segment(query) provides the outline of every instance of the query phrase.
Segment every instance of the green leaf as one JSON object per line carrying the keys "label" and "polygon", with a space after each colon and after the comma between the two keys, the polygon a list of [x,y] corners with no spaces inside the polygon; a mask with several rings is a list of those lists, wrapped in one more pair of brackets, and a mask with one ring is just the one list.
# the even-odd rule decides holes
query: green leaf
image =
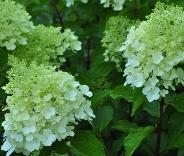
{"label": "green leaf", "polygon": [[113,65],[110,63],[106,63],[102,62],[104,63],[99,64],[99,66],[96,66],[92,68],[88,71],[88,74],[91,79],[95,79],[101,77],[106,77],[113,69]]}
{"label": "green leaf", "polygon": [[145,100],[145,98],[141,90],[137,89],[136,88],[134,95],[132,105],[132,109],[131,116],[134,116],[135,113],[140,107],[144,102]]}
{"label": "green leaf", "polygon": [[102,144],[94,134],[90,131],[80,131],[79,133],[78,131],[74,137],[71,142],[71,146],[76,149],[77,149],[77,150],[80,154],[82,156],[105,156],[105,153],[104,148]]}
{"label": "green leaf", "polygon": [[129,132],[130,130],[138,128],[139,127],[135,124],[137,123],[132,123],[126,120],[121,120],[114,122],[114,123],[111,128],[121,131],[125,132]]}
{"label": "green leaf", "polygon": [[167,103],[174,107],[177,111],[182,112],[184,112],[184,93],[180,93],[182,94],[178,94],[174,96],[167,97],[166,102]]}
{"label": "green leaf", "polygon": [[91,98],[92,106],[93,108],[97,107],[102,100],[110,94],[110,91],[109,90],[105,90],[103,91],[99,91],[95,93],[94,92],[94,96]]}
{"label": "green leaf", "polygon": [[144,106],[143,110],[147,112],[149,114],[154,117],[159,117],[160,116],[159,109],[159,103],[157,102],[147,103],[147,101],[144,105]]}
{"label": "green leaf", "polygon": [[117,99],[122,98],[129,102],[132,102],[133,100],[133,98],[134,92],[132,88],[128,86],[124,86],[122,85],[117,87],[111,92],[110,96],[114,99]]}
{"label": "green leaf", "polygon": [[184,138],[183,140],[184,136],[184,133],[177,135],[171,137],[169,141],[169,148],[173,149],[174,148],[183,148],[184,146]]}
{"label": "green leaf", "polygon": [[153,132],[154,128],[151,126],[147,126],[149,127],[134,129],[136,130],[131,130],[128,135],[124,140],[125,152],[125,156],[132,156],[132,155],[134,152],[145,138]]}
{"label": "green leaf", "polygon": [[183,124],[184,118],[184,113],[176,112],[172,114],[168,122],[169,132],[170,136],[177,135],[183,132],[184,132],[184,122]]}
{"label": "green leaf", "polygon": [[105,129],[113,118],[113,110],[112,106],[104,106],[102,107],[101,107],[96,111],[95,116],[96,116],[94,120],[93,119],[93,124],[94,128],[100,131],[100,132]]}

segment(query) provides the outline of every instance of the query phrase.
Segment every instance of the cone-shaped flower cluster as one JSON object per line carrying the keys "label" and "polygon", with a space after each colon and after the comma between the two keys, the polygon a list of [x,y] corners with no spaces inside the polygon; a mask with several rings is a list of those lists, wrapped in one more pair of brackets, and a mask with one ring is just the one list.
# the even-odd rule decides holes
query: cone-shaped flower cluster
{"label": "cone-shaped flower cluster", "polygon": [[26,34],[30,32],[33,28],[33,24],[30,20],[31,17],[29,15],[24,9],[21,5],[15,3],[10,0],[6,0],[4,1],[0,1],[0,47],[6,47],[7,50],[14,50],[16,47],[16,45],[26,45],[27,43],[27,39]]}
{"label": "cone-shaped flower cluster", "polygon": [[132,27],[130,30],[126,41],[120,50],[124,52],[124,56],[127,60],[126,68],[124,74],[126,77],[126,83],[124,84],[129,84],[134,87],[143,87],[143,92],[150,101],[156,100],[160,98],[160,96],[164,97],[168,92],[169,89],[173,89],[180,83],[184,84],[184,72],[180,65],[184,60],[184,13],[182,7],[172,6],[174,5],[168,6],[161,3],[158,3],[152,14],[148,16],[146,21],[140,23],[139,27]]}
{"label": "cone-shaped flower cluster", "polygon": [[11,51],[8,64],[12,67],[7,73],[7,77],[9,81],[7,85],[3,87],[8,96],[6,101],[7,105],[4,111],[6,111],[5,120],[2,124],[4,128],[4,142],[1,149],[7,152],[7,156],[11,155],[14,151],[18,153],[22,152],[27,155],[36,150],[40,149],[44,146],[51,146],[54,141],[64,139],[69,136],[74,136],[73,128],[81,120],[86,120],[91,121],[94,116],[90,105],[92,104],[85,97],[92,97],[92,92],[89,91],[89,87],[81,84],[75,80],[73,76],[65,72],[59,70],[53,65],[57,65],[64,61],[64,52],[68,50],[77,51],[81,49],[81,43],[71,30],[67,29],[62,33],[60,32],[60,28],[48,27],[42,26],[44,25],[35,26],[29,21],[30,17],[21,5],[15,3],[9,0],[0,1],[0,20],[1,24],[0,28],[0,46],[7,48],[2,48],[1,52]]}
{"label": "cone-shaped flower cluster", "polygon": [[73,130],[78,121],[82,120],[86,120],[90,121],[94,117],[92,109],[90,107],[91,103],[85,98],[93,96],[89,90],[88,86],[84,85],[80,85],[79,82],[75,81],[74,77],[69,74],[65,72],[59,71],[56,72],[54,67],[48,67],[43,65],[37,66],[34,62],[28,65],[24,62],[19,60],[14,57],[10,57],[10,63],[12,67],[8,74],[9,83],[3,88],[9,96],[7,98],[7,107],[4,109],[9,111],[5,116],[5,120],[2,124],[6,133],[4,133],[5,141],[2,146],[2,150],[7,151],[11,153],[15,150],[17,153],[22,152],[26,155],[33,151],[38,150],[44,146],[51,146],[54,141],[64,139],[69,136],[74,136]]}
{"label": "cone-shaped flower cluster", "polygon": [[115,63],[118,70],[121,71],[121,65],[123,61],[123,57],[122,52],[119,51],[119,50],[122,45],[122,41],[123,43],[126,39],[128,32],[128,31],[131,27],[132,26],[138,23],[138,22],[133,21],[124,16],[113,16],[111,17],[110,17],[106,25],[106,28],[104,32],[104,36],[101,42],[102,42],[102,45],[105,49],[104,58],[105,56],[105,61],[111,61]]}
{"label": "cone-shaped flower cluster", "polygon": [[[65,61],[64,57],[63,56],[65,51],[69,50],[76,51],[81,50],[81,43],[82,42],[78,41],[78,37],[74,35],[74,34],[70,29],[66,29],[63,33],[60,32],[60,28],[56,28],[51,26],[50,27],[42,26],[44,25],[39,25],[32,30],[31,32],[32,33],[27,35],[28,40],[28,44],[25,46],[20,46],[15,50],[13,54],[20,59],[26,59],[29,64],[32,60],[33,60],[37,62],[39,64],[49,64],[56,65],[61,63]],[[61,61],[56,61],[59,59]]]}

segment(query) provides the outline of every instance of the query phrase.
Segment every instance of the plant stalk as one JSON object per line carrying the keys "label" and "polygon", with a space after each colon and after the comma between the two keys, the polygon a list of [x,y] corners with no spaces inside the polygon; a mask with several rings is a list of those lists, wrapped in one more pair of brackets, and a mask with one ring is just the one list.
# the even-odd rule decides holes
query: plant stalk
{"label": "plant stalk", "polygon": [[161,144],[162,130],[163,117],[164,111],[164,98],[162,97],[160,101],[160,115],[157,125],[157,140],[156,147],[155,156],[160,156],[160,150]]}
{"label": "plant stalk", "polygon": [[55,15],[53,16],[56,16],[58,18],[60,26],[61,26],[61,32],[65,31],[64,30],[64,26],[63,19],[64,13],[62,16],[60,13],[57,7],[57,0],[50,0],[50,4],[52,5],[53,11]]}

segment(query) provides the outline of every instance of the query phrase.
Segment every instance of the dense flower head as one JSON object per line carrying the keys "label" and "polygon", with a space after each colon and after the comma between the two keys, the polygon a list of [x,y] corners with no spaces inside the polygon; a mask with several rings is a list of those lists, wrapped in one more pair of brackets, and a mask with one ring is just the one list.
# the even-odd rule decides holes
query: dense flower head
{"label": "dense flower head", "polygon": [[7,105],[5,109],[7,112],[5,115],[5,120],[2,124],[5,130],[4,135],[5,141],[1,148],[2,150],[7,151],[7,155],[11,154],[14,151],[18,153],[22,152],[26,155],[33,151],[41,149],[44,146],[51,146],[54,141],[64,139],[69,136],[74,136],[73,130],[75,125],[81,120],[86,120],[91,121],[94,116],[93,112],[90,106],[92,104],[85,97],[92,97],[92,92],[89,91],[89,87],[85,85],[81,85],[75,80],[73,76],[65,72],[59,71],[55,71],[55,67],[47,66],[43,65],[38,66],[37,64],[33,62],[29,65],[23,61],[19,61],[16,57],[10,57],[9,61],[12,67],[8,72],[8,77],[9,83],[5,86],[3,88],[8,95],[7,100]]}
{"label": "dense flower head", "polygon": [[[80,50],[81,48],[81,43],[82,42],[78,41],[78,37],[74,35],[74,34],[70,29],[66,29],[62,34],[60,31],[60,27],[56,28],[51,26],[50,27],[42,26],[44,25],[40,25],[34,28],[29,35],[27,35],[28,40],[28,44],[25,46],[19,46],[13,53],[14,55],[20,59],[24,59],[29,63],[33,60],[39,64],[52,64],[56,65],[65,61],[64,57],[63,56],[65,51],[69,50],[76,51]],[[59,62],[57,61],[59,58]]]}
{"label": "dense flower head", "polygon": [[184,60],[184,13],[182,8],[177,6],[170,5],[165,5],[159,2],[151,15],[147,16],[147,21],[142,21],[138,27],[132,27],[130,30],[126,41],[120,50],[124,52],[124,56],[127,60],[126,68],[124,74],[126,77],[126,84],[130,84],[134,87],[143,87],[143,93],[148,97],[146,98],[150,101],[156,100],[160,98],[160,96],[164,97],[168,92],[169,88],[175,90],[175,87],[180,83],[184,84],[184,73],[183,69],[179,67]]}
{"label": "dense flower head", "polygon": [[102,45],[105,49],[104,58],[105,56],[105,61],[110,61],[115,62],[116,66],[119,71],[121,71],[121,65],[123,60],[123,56],[121,52],[119,50],[122,45],[122,41],[123,43],[125,41],[129,30],[131,26],[132,26],[137,23],[136,22],[124,16],[114,16],[110,17],[106,25],[106,28],[104,32],[104,36],[101,42],[102,42]]}
{"label": "dense flower head", "polygon": [[16,47],[16,45],[23,45],[27,44],[27,39],[26,34],[30,32],[31,29],[33,29],[33,24],[30,20],[30,16],[29,15],[22,6],[10,0],[4,0],[6,1],[1,0],[0,3],[0,47],[6,47],[7,50],[14,50]]}

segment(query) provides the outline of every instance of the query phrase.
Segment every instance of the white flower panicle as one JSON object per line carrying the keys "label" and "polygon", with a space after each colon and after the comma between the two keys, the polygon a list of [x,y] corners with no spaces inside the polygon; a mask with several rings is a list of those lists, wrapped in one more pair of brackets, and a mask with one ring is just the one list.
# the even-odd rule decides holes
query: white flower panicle
{"label": "white flower panicle", "polygon": [[[115,11],[119,11],[123,9],[123,6],[125,2],[125,0],[99,0],[101,5],[102,3],[104,7],[107,8],[111,6],[112,6]],[[72,4],[73,6],[75,1],[80,1],[84,3],[87,3],[88,1],[89,0],[66,0],[66,6],[69,7],[70,7]]]}
{"label": "white flower panicle", "polygon": [[175,87],[180,83],[184,84],[184,72],[180,65],[184,60],[184,28],[184,13],[181,7],[171,5],[171,6],[158,3],[152,14],[148,16],[146,21],[141,22],[137,28],[133,26],[130,30],[126,40],[120,50],[124,52],[124,56],[127,60],[126,69],[125,67],[124,76],[126,76],[126,83],[124,84],[129,84],[133,87],[143,87],[143,93],[147,96],[148,101],[152,101],[157,100],[161,97],[163,97],[168,93],[169,89],[175,90]]}
{"label": "white flower panicle", "polygon": [[26,45],[27,43],[27,37],[24,35],[28,33],[29,33],[32,28],[33,30],[33,24],[30,20],[31,17],[29,15],[22,6],[10,0],[1,1],[3,0],[0,1],[0,42],[0,47],[4,47],[8,50],[14,50],[16,47],[16,45]]}
{"label": "white flower panicle", "polygon": [[[30,34],[27,35],[28,41],[27,39],[28,43],[26,46],[19,46],[12,54],[20,59],[24,59],[29,63],[33,60],[39,64],[46,64],[59,65],[65,61],[65,58],[63,57],[64,53],[68,50],[77,51],[81,50],[81,43],[82,42],[78,41],[78,37],[74,35],[74,34],[70,29],[66,29],[62,34],[60,31],[60,27],[56,28],[51,26],[50,27],[42,26],[44,25],[39,25],[32,30]],[[59,61],[57,61],[59,56]]]}
{"label": "white flower panicle", "polygon": [[123,43],[126,39],[128,32],[128,30],[134,25],[138,23],[124,16],[113,16],[111,17],[110,17],[106,25],[105,31],[104,32],[104,36],[101,42],[102,42],[102,47],[106,48],[105,49],[105,53],[103,54],[105,58],[105,61],[111,61],[115,63],[118,70],[118,71],[122,71],[121,66],[121,65],[123,61],[123,55],[119,50],[122,45],[122,41]]}
{"label": "white flower panicle", "polygon": [[7,151],[7,156],[14,152],[20,153],[21,152],[26,155],[30,154],[32,152],[40,149],[44,146],[51,146],[54,141],[64,139],[69,136],[74,136],[73,130],[75,125],[81,120],[86,120],[91,121],[95,117],[91,108],[91,103],[85,97],[91,97],[92,93],[89,91],[89,87],[85,85],[81,85],[75,80],[73,76],[65,72],[59,71],[55,71],[55,67],[51,67],[43,65],[39,66],[34,62],[29,65],[23,61],[19,61],[16,57],[11,56],[9,60],[12,67],[8,72],[9,83],[5,86],[3,88],[8,95],[7,100],[7,105],[5,109],[7,112],[5,115],[5,120],[2,124],[5,130],[4,135],[4,142],[1,148],[2,150]]}

